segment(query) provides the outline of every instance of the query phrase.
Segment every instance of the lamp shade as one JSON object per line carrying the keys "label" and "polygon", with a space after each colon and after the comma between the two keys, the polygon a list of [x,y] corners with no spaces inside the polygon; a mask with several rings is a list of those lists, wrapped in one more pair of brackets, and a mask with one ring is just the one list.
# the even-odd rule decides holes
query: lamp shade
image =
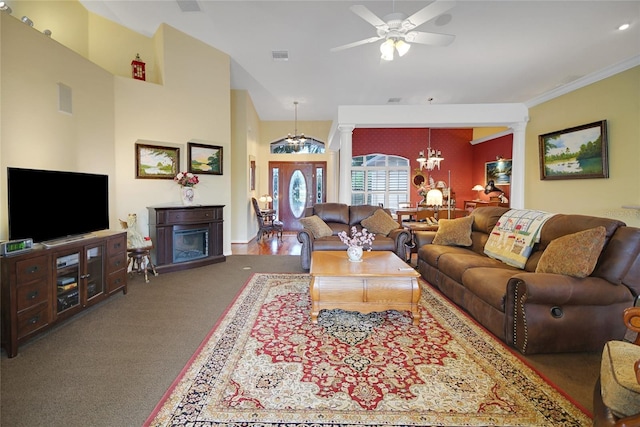
{"label": "lamp shade", "polygon": [[479,184],[475,185],[472,189],[472,191],[480,191],[484,190],[484,186],[483,186]]}
{"label": "lamp shade", "polygon": [[436,189],[433,189],[428,191],[426,198],[426,204],[430,206],[442,206],[443,202],[443,195],[441,191]]}

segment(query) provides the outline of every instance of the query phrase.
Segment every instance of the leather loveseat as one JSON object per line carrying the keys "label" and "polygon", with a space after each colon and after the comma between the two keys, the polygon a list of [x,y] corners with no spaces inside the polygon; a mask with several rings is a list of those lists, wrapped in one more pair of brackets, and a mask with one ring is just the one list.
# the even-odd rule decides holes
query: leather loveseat
{"label": "leather loveseat", "polygon": [[[390,219],[390,214],[388,210],[378,206],[366,205],[351,206],[340,203],[321,203],[308,208],[305,212],[305,218],[316,217],[323,221],[331,230],[329,235],[317,238],[309,227],[298,232],[298,241],[302,243],[301,254],[301,264],[303,269],[309,269],[311,262],[311,252],[318,250],[341,250],[346,252],[347,246],[340,240],[338,233],[343,231],[350,235],[353,225],[359,230],[363,229],[362,221],[370,218],[379,210],[386,212]],[[371,250],[393,251],[402,259],[406,259],[406,244],[409,243],[411,237],[409,232],[398,225],[387,234],[376,234]],[[370,228],[369,231],[376,232]]]}
{"label": "leather loveseat", "polygon": [[[623,339],[626,330],[620,319],[625,308],[632,306],[640,291],[640,229],[627,226],[618,220],[588,216],[556,214],[543,223],[539,233],[540,241],[534,244],[524,268],[516,268],[485,255],[484,248],[495,225],[509,208],[497,207],[482,207],[472,211],[471,245],[465,246],[432,244],[437,232],[416,232],[418,248],[417,267],[423,278],[454,302],[495,335],[524,354],[589,351],[601,351],[606,341]],[[602,250],[593,256],[594,270],[585,277],[536,271],[546,248],[563,236],[573,237],[577,233],[582,235],[603,226],[601,233]],[[568,263],[581,261],[578,257],[562,260],[566,254],[554,252],[557,245],[549,253],[556,253],[555,259]]]}

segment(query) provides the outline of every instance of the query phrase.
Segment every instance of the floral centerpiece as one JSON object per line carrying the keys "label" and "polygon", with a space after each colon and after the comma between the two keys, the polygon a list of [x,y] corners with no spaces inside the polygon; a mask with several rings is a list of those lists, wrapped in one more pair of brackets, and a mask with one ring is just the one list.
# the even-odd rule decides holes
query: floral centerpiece
{"label": "floral centerpiece", "polygon": [[351,234],[350,236],[344,231],[337,233],[340,240],[348,246],[347,253],[349,257],[350,261],[357,262],[361,261],[363,250],[366,246],[367,251],[371,251],[371,247],[375,239],[375,235],[364,228],[359,232],[355,226],[351,228]]}
{"label": "floral centerpiece", "polygon": [[185,187],[193,187],[200,182],[198,176],[193,174],[189,172],[185,173],[181,172],[174,177],[174,181],[176,181],[180,186]]}
{"label": "floral centerpiece", "polygon": [[180,172],[174,177],[174,181],[180,185],[182,202],[184,206],[189,206],[194,204],[195,194],[194,186],[200,182],[198,176],[193,174],[189,172]]}

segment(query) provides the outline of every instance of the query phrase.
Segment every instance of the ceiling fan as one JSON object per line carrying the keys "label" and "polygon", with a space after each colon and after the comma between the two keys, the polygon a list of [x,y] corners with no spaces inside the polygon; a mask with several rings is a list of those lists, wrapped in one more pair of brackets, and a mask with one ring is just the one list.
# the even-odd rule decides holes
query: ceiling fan
{"label": "ceiling fan", "polygon": [[441,15],[455,6],[455,1],[436,0],[407,18],[405,13],[395,12],[380,18],[363,5],[354,5],[350,7],[353,12],[375,27],[377,31],[377,36],[372,37],[329,49],[333,52],[339,51],[385,39],[380,48],[383,60],[393,60],[394,50],[402,57],[408,51],[411,45],[408,43],[415,43],[438,46],[447,46],[454,41],[455,35],[428,32],[413,31],[414,29],[428,21]]}

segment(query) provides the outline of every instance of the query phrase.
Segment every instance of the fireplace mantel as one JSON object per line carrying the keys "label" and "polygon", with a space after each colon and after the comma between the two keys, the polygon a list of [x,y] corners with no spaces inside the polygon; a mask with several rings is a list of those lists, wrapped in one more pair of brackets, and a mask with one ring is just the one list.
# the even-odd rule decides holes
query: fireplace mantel
{"label": "fireplace mantel", "polygon": [[[223,262],[227,259],[223,254],[223,211],[224,205],[208,205],[186,206],[166,205],[168,206],[156,206],[148,207],[149,217],[149,227],[150,237],[153,243],[152,257],[156,264],[157,272],[167,272],[188,269],[219,262]],[[174,261],[174,234],[179,235],[186,231],[201,231],[206,232],[206,252],[191,260]]]}

